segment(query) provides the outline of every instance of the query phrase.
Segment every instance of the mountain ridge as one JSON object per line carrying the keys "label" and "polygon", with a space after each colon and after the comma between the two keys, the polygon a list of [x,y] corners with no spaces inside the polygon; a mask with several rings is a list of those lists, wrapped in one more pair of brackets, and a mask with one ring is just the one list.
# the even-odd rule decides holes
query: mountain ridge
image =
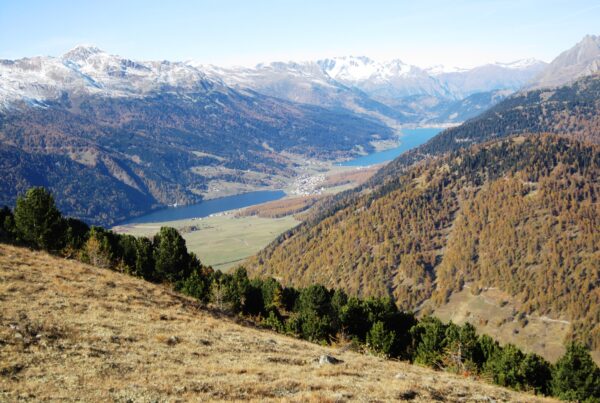
{"label": "mountain ridge", "polygon": [[582,77],[600,72],[600,36],[586,35],[583,39],[571,48],[563,52],[554,59],[532,82],[528,87],[536,89],[545,87],[549,88],[556,87],[572,82]]}

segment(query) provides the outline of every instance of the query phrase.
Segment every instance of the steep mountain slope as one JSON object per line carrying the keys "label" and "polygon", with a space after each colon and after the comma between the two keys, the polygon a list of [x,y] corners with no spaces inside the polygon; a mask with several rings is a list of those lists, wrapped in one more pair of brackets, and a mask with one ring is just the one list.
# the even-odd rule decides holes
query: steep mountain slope
{"label": "steep mountain slope", "polygon": [[435,120],[439,122],[452,123],[460,123],[475,117],[479,115],[486,110],[492,107],[512,94],[514,90],[508,89],[502,89],[500,90],[492,90],[485,92],[480,92],[472,94],[462,99],[454,101],[444,101],[435,106],[429,106],[430,112],[436,116]]}
{"label": "steep mountain slope", "polygon": [[570,49],[563,52],[550,63],[533,81],[530,85],[535,88],[560,86],[569,83],[582,77],[600,72],[600,36],[587,35],[578,43]]}
{"label": "steep mountain slope", "polygon": [[[298,104],[265,96],[249,90],[238,91],[210,78],[191,66],[166,62],[136,62],[109,55],[96,48],[77,48],[60,58],[40,58],[3,62],[0,83],[4,105],[0,110],[0,140],[3,164],[7,169],[0,182],[4,191],[0,197],[0,204],[13,205],[18,193],[33,185],[44,185],[53,191],[65,212],[93,223],[110,224],[155,206],[177,202],[183,204],[198,201],[210,180],[249,183],[258,186],[269,186],[282,177],[294,175],[294,161],[290,155],[328,159],[354,155],[359,145],[368,151],[373,149],[371,141],[396,138],[394,131],[381,124],[349,112]],[[198,166],[213,166],[217,174],[207,177],[197,170]],[[91,196],[101,189],[112,203]],[[89,213],[81,210],[81,205],[89,206]],[[247,174],[248,170],[255,173],[251,179]],[[36,164],[26,164],[35,158]],[[56,167],[50,164],[61,161]]]}
{"label": "steep mountain slope", "polygon": [[[596,264],[600,259],[600,202],[600,148],[552,136],[530,136],[496,142],[415,166],[387,178],[384,184],[335,205],[313,219],[284,235],[248,263],[254,273],[278,278],[287,283],[302,285],[316,282],[344,288],[354,295],[391,295],[403,309],[417,309],[426,305],[431,310],[446,303],[452,295],[468,287],[474,291],[495,287],[506,293],[516,314],[548,317],[569,321],[571,333],[598,349],[600,345],[600,279]],[[541,336],[538,343],[527,347],[550,358],[558,356],[545,350]],[[515,333],[506,340],[524,346]]]}
{"label": "steep mountain slope", "polygon": [[[197,301],[136,278],[23,249],[0,245],[0,337],[2,348],[0,367],[0,401],[80,400],[85,401],[194,401],[203,400],[297,401],[396,400],[432,401],[443,398],[447,401],[484,400],[519,402],[554,401],[516,392],[451,374],[315,344],[238,324],[233,320],[199,306]],[[324,354],[333,355],[344,362],[337,365],[318,365],[318,357]]]}

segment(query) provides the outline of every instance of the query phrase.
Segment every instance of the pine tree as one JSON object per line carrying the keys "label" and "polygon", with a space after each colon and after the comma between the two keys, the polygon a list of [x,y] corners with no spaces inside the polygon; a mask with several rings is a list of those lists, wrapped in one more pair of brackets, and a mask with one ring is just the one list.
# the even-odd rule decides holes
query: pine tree
{"label": "pine tree", "polygon": [[154,238],[154,256],[156,273],[159,280],[165,280],[174,283],[187,277],[190,273],[190,259],[187,250],[185,241],[176,229],[171,227],[162,227],[159,232]]}
{"label": "pine tree", "polygon": [[577,344],[570,344],[565,353],[554,366],[551,383],[551,391],[553,395],[565,400],[596,401],[600,400],[600,370],[594,362],[586,348]]}
{"label": "pine tree", "polygon": [[136,250],[135,271],[136,275],[140,276],[147,280],[155,280],[155,266],[153,254],[153,246],[152,242],[149,238],[145,237],[141,237],[136,239]]}
{"label": "pine tree", "polygon": [[15,226],[20,239],[33,247],[50,251],[59,249],[64,241],[62,236],[63,222],[61,215],[55,204],[54,199],[50,193],[41,187],[35,187],[28,190],[24,196],[18,198],[14,212]]}
{"label": "pine tree", "polygon": [[378,321],[373,324],[373,326],[366,336],[367,346],[374,352],[380,354],[384,356],[389,356],[392,350],[394,344],[395,338],[395,333],[386,329],[385,325],[382,321]]}

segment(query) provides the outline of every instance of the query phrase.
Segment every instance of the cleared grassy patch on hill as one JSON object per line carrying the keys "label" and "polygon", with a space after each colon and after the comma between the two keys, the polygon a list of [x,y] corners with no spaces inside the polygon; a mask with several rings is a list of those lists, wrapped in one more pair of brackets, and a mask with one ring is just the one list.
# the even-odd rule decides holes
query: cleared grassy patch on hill
{"label": "cleared grassy patch on hill", "polygon": [[562,341],[567,337],[570,327],[570,321],[549,318],[544,316],[523,314],[518,313],[518,302],[508,294],[496,289],[483,291],[475,296],[467,286],[461,291],[453,294],[447,303],[434,309],[434,315],[442,320],[462,324],[469,322],[475,324],[481,333],[488,334],[503,344],[512,343],[520,346],[526,351],[542,355],[552,362],[556,362],[565,352],[565,347]]}

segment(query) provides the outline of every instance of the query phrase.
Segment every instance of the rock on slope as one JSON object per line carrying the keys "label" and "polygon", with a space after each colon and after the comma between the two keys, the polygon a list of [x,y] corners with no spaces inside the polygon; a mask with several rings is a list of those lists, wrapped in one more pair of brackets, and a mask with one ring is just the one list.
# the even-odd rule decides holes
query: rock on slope
{"label": "rock on slope", "polygon": [[[89,401],[240,400],[269,401],[337,401],[354,400],[387,401],[397,399],[461,401],[549,401],[467,379],[406,364],[320,346],[234,323],[232,320],[198,307],[195,301],[176,294],[165,288],[113,272],[23,249],[0,245],[0,352],[0,401],[77,400]],[[337,365],[319,365],[317,359],[324,354],[332,355],[344,361]]]}

